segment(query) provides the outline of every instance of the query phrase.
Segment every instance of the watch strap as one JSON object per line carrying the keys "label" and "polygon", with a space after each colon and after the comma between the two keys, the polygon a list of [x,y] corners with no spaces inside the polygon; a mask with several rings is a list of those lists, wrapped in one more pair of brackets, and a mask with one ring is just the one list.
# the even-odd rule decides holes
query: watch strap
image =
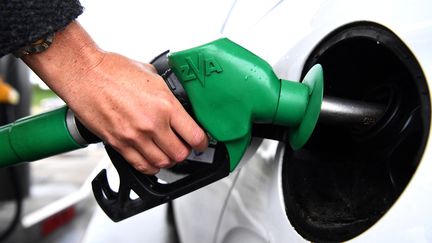
{"label": "watch strap", "polygon": [[54,38],[54,34],[50,34],[44,38],[39,39],[31,43],[30,44],[20,48],[13,53],[15,57],[19,58],[23,56],[35,53],[39,53],[44,51],[49,48],[49,47],[52,43]]}

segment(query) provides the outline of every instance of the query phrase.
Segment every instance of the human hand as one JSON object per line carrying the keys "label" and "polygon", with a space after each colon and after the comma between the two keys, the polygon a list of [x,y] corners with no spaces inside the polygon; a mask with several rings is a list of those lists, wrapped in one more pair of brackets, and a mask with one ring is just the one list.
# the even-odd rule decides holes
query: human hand
{"label": "human hand", "polygon": [[162,78],[156,74],[152,66],[139,63],[113,53],[105,53],[101,62],[89,72],[82,76],[80,83],[88,83],[85,87],[79,89],[75,88],[68,103],[78,117],[87,127],[119,152],[138,170],[147,174],[153,174],[158,172],[160,168],[172,167],[176,162],[183,161],[188,155],[191,147],[202,152],[207,146],[207,138],[204,132],[187,113],[179,102],[172,94]]}
{"label": "human hand", "polygon": [[201,151],[207,147],[208,140],[205,133],[188,114],[171,92],[165,82],[155,71],[152,65],[137,62],[118,54],[105,52],[99,49],[78,23],[74,22],[64,30],[57,33],[52,46],[47,50],[41,53],[24,57],[24,61],[65,101],[75,114],[86,127],[115,149],[137,170],[146,174],[156,174],[160,168],[172,167],[176,162],[183,161],[188,155],[191,148]]}

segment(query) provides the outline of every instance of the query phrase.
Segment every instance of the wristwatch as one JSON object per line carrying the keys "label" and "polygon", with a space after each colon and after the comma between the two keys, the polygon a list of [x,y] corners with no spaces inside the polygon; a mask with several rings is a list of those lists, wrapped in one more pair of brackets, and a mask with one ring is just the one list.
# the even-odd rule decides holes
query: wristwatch
{"label": "wristwatch", "polygon": [[14,56],[18,58],[34,53],[39,53],[44,51],[49,48],[49,47],[52,43],[54,38],[54,33],[42,38],[37,40],[31,43],[30,44],[20,48],[14,52],[13,51]]}

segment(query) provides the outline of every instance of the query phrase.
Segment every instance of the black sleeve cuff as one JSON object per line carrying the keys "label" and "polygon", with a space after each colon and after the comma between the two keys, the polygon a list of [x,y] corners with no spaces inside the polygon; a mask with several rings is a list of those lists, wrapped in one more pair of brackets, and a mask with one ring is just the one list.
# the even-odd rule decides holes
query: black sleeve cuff
{"label": "black sleeve cuff", "polygon": [[0,0],[0,57],[6,54],[13,52],[19,48],[57,31],[63,28],[79,16],[83,12],[83,8],[78,0]]}

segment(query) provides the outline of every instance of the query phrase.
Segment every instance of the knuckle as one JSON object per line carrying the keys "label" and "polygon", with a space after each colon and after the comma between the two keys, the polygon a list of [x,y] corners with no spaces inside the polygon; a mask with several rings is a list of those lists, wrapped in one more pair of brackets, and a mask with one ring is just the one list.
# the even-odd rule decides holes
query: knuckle
{"label": "knuckle", "polygon": [[142,173],[148,174],[149,170],[149,166],[143,161],[135,157],[125,157],[129,164],[133,166],[136,170]]}
{"label": "knuckle", "polygon": [[158,173],[159,173],[160,169],[158,168],[150,168],[148,172],[144,174],[154,175]]}
{"label": "knuckle", "polygon": [[148,119],[140,123],[140,127],[139,129],[143,132],[149,134],[154,134],[157,128],[157,126],[156,122],[152,119]]}
{"label": "knuckle", "polygon": [[120,134],[122,135],[120,135],[123,141],[130,142],[136,141],[136,140],[138,136],[137,137],[137,132],[132,129],[126,129]]}
{"label": "knuckle", "polygon": [[174,158],[176,162],[180,162],[186,159],[190,153],[191,150],[187,148],[182,148],[184,149],[179,149],[175,155],[175,158]]}
{"label": "knuckle", "polygon": [[148,165],[143,163],[137,163],[139,164],[134,164],[133,167],[140,172],[144,174],[152,175],[158,173],[159,171],[159,169]]}
{"label": "knuckle", "polygon": [[111,137],[105,140],[107,141],[104,141],[117,151],[121,153],[124,153],[125,147],[124,147],[122,142],[116,138],[115,137]]}
{"label": "knuckle", "polygon": [[168,114],[172,112],[174,107],[174,102],[172,98],[168,96],[164,96],[160,101],[159,104],[159,108],[158,106],[159,112],[161,112],[163,114]]}
{"label": "knuckle", "polygon": [[190,145],[193,147],[199,146],[203,144],[205,140],[206,136],[204,132],[200,129],[197,129],[194,134]]}
{"label": "knuckle", "polygon": [[170,163],[169,159],[159,159],[155,164],[157,167],[162,168],[166,168],[170,166],[171,166],[171,161]]}

